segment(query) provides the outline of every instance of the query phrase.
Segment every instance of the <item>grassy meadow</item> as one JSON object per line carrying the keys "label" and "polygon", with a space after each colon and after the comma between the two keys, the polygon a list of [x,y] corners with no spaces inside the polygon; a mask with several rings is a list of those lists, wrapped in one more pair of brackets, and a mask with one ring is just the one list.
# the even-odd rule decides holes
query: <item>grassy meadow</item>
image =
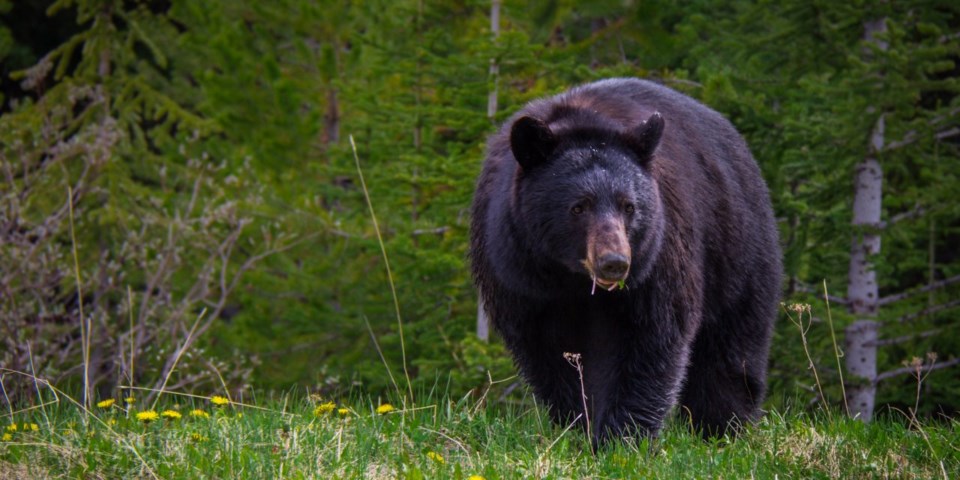
{"label": "grassy meadow", "polygon": [[[888,409],[867,425],[827,406],[810,413],[804,407],[770,412],[735,438],[727,437],[704,441],[673,416],[657,439],[627,439],[610,443],[596,452],[579,426],[553,424],[542,406],[537,405],[528,393],[518,402],[491,401],[483,391],[457,399],[438,386],[427,392],[402,391],[391,376],[397,394],[388,400],[355,395],[331,399],[301,391],[258,398],[229,398],[222,391],[205,395],[133,388],[120,397],[99,399],[88,409],[81,400],[38,378],[32,406],[19,406],[5,397],[6,412],[0,413],[0,480],[62,478],[104,479],[125,478],[164,479],[277,479],[384,478],[480,480],[524,478],[552,479],[583,478],[883,478],[952,479],[960,477],[960,423],[956,420],[920,421],[910,413]],[[786,314],[799,328],[801,344],[808,346],[803,313],[809,318],[809,305],[791,305]],[[358,173],[385,264],[390,265],[355,152]],[[402,343],[403,325],[389,266],[387,271]],[[27,374],[0,368],[0,386],[5,375]]]}
{"label": "grassy meadow", "polygon": [[956,478],[960,472],[960,423],[917,423],[893,411],[868,425],[836,413],[770,412],[736,439],[701,440],[674,420],[657,440],[616,442],[593,454],[586,436],[579,429],[552,425],[542,408],[527,403],[522,405],[488,404],[484,398],[432,398],[427,393],[413,406],[367,398],[337,400],[299,394],[253,400],[165,393],[155,404],[146,404],[135,391],[130,397],[101,400],[91,411],[53,389],[45,402],[26,410],[5,412],[2,418],[3,439],[0,443],[0,478],[229,478],[233,479],[420,478],[481,479],[528,478]]}

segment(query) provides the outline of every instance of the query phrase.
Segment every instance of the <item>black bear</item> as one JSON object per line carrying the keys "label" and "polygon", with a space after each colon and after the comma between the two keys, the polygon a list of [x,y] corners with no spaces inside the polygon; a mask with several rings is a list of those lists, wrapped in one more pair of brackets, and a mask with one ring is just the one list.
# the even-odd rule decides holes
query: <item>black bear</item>
{"label": "black bear", "polygon": [[[768,350],[780,292],[781,268],[778,235],[767,188],[743,138],[722,115],[667,87],[637,79],[609,79],[577,87],[560,95],[530,102],[490,138],[472,209],[471,240],[472,273],[485,309],[536,397],[546,404],[557,423],[589,418],[595,446],[612,436],[656,436],[668,412],[676,405],[705,436],[720,435],[757,416],[765,391]],[[582,371],[572,367],[564,353],[580,354]]]}

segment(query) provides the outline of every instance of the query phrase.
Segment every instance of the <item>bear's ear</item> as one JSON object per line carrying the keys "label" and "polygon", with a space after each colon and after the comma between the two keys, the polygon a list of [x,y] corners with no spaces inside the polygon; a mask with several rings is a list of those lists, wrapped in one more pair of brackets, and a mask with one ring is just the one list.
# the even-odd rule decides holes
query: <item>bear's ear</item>
{"label": "bear's ear", "polygon": [[651,159],[659,144],[661,139],[665,123],[663,116],[658,112],[654,112],[648,119],[639,125],[623,133],[622,137],[627,146],[634,152],[641,164],[645,164]]}
{"label": "bear's ear", "polygon": [[546,124],[539,120],[525,115],[512,124],[510,136],[510,146],[515,158],[524,170],[529,170],[545,162],[557,146],[557,139]]}

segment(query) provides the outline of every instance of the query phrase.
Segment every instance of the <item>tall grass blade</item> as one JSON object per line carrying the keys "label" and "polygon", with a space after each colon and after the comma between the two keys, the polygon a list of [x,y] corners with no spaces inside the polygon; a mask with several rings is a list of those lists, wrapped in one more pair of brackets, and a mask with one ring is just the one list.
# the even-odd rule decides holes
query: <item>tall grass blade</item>
{"label": "tall grass blade", "polygon": [[384,261],[388,280],[394,304],[400,341],[403,369],[410,401],[413,402],[414,396],[407,364],[403,327],[398,298],[387,254],[374,210],[363,175],[354,139],[351,134],[349,137],[358,175],[364,195],[371,217]]}
{"label": "tall grass blade", "polygon": [[133,314],[134,308],[132,291],[131,287],[127,284],[128,308],[129,315],[130,354],[128,376],[128,384],[132,385],[134,383],[135,347],[136,336],[134,330],[134,319]]}
{"label": "tall grass blade", "polygon": [[375,348],[383,363],[392,384],[398,396],[402,398],[403,394],[398,385],[391,369],[386,359],[367,318],[364,314],[363,318],[364,322]]}
{"label": "tall grass blade", "polygon": [[826,279],[823,280],[824,298],[826,303],[828,324],[830,329],[831,337],[836,358],[839,377],[845,411],[848,417],[850,413],[847,398],[845,390],[845,382],[843,376],[843,371],[840,358],[844,355],[839,349],[832,320],[829,297],[827,289]]}
{"label": "tall grass blade", "polygon": [[182,355],[191,343],[191,338],[194,334],[202,318],[206,315],[207,309],[203,308],[184,341],[182,345],[176,353],[172,365],[166,373],[160,388],[152,404],[151,409],[155,409],[158,402],[165,391],[165,388]]}
{"label": "tall grass blade", "polygon": [[92,326],[85,317],[84,312],[79,263],[78,250],[75,231],[72,187],[68,185],[68,201],[69,221],[74,267],[81,332],[82,365],[83,373],[83,406],[87,408],[92,407],[92,394],[90,380],[90,367],[89,363],[90,357],[90,340],[91,334],[90,330]]}

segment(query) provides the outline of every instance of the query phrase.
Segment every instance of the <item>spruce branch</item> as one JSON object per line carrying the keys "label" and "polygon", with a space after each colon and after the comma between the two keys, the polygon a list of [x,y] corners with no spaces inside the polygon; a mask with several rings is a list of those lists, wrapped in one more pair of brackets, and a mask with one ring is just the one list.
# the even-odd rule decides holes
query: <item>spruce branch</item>
{"label": "spruce branch", "polygon": [[960,275],[956,275],[939,281],[938,281],[917,289],[883,297],[878,300],[878,306],[882,306],[897,302],[916,295],[936,290],[952,284],[960,282]]}
{"label": "spruce branch", "polygon": [[926,214],[926,209],[922,206],[918,204],[914,208],[894,215],[886,221],[881,221],[878,227],[881,229],[885,229],[902,221],[921,217]]}
{"label": "spruce branch", "polygon": [[947,302],[946,303],[933,305],[916,312],[902,316],[895,321],[900,323],[907,323],[938,312],[960,306],[960,299]]}
{"label": "spruce branch", "polygon": [[943,331],[943,329],[936,329],[928,331],[912,334],[886,339],[879,340],[870,343],[876,347],[898,344],[913,340],[925,338],[937,335]]}
{"label": "spruce branch", "polygon": [[834,295],[823,293],[818,289],[798,280],[795,283],[796,290],[805,293],[809,293],[824,297],[831,303],[846,306],[851,302],[845,297],[841,297]]}
{"label": "spruce branch", "polygon": [[929,372],[954,366],[960,364],[960,358],[955,358],[950,360],[941,362],[935,362],[920,366],[910,365],[896,369],[891,370],[878,374],[873,381],[874,386],[881,381],[897,376],[905,374],[915,374]]}

